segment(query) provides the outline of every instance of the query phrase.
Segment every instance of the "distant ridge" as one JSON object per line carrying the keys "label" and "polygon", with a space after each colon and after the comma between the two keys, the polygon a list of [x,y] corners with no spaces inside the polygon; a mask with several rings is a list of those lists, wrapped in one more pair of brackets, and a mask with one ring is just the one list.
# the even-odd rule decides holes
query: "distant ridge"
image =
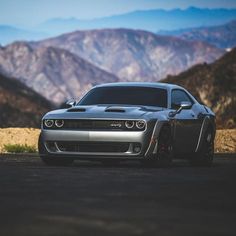
{"label": "distant ridge", "polygon": [[116,29],[119,28],[136,29],[150,31],[155,33],[161,30],[166,31],[170,31],[188,28],[203,27],[221,25],[236,19],[236,9],[226,9],[222,8],[216,9],[190,7],[186,9],[178,9],[165,10],[161,9],[141,10],[130,12],[123,14],[113,15],[106,17],[97,18],[89,20],[81,20],[74,17],[65,19],[61,18],[55,18],[49,19],[41,24],[33,27],[35,28],[22,29],[9,25],[0,25],[0,44],[4,45],[23,40],[29,41],[30,40],[39,40],[45,38],[58,36],[58,35],[78,30],[105,29],[112,28]]}
{"label": "distant ridge", "polygon": [[161,9],[143,10],[136,11],[130,12],[123,14],[89,20],[81,20],[74,18],[64,19],[60,18],[50,19],[39,26],[40,30],[55,34],[60,34],[77,30],[99,29],[110,28],[123,28],[140,29],[149,31],[156,32],[160,30],[175,30],[183,28],[188,28],[204,26],[210,26],[223,24],[229,21],[236,19],[236,9],[221,9],[223,8],[215,9],[190,7],[186,9],[179,9],[165,10]]}
{"label": "distant ridge", "polygon": [[17,40],[39,40],[45,38],[49,36],[49,34],[35,30],[36,31],[22,29],[18,28],[8,25],[0,25],[0,43],[1,45],[5,45],[11,43],[12,43]]}
{"label": "distant ridge", "polygon": [[224,49],[236,47],[236,20],[234,20],[222,25],[209,27],[192,28],[173,31],[164,31],[158,32],[158,34],[174,36],[190,41],[199,41],[206,42],[220,48]]}

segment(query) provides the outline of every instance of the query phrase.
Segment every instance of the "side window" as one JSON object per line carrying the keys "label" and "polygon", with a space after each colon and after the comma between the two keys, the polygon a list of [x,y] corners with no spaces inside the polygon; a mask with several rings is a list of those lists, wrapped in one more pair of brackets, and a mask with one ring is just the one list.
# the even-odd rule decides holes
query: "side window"
{"label": "side window", "polygon": [[176,109],[181,103],[182,102],[186,101],[192,103],[193,103],[192,99],[189,96],[185,91],[176,89],[177,90],[172,90],[171,99],[171,107],[172,109]]}

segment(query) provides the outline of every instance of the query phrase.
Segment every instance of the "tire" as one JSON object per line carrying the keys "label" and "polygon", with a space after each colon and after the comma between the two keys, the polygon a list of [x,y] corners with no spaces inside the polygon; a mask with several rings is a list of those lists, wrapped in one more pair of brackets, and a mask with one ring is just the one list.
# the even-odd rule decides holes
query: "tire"
{"label": "tire", "polygon": [[203,143],[198,153],[194,155],[193,159],[191,160],[191,164],[194,166],[205,166],[209,167],[212,166],[214,154],[214,138],[212,129],[209,127],[206,132],[204,136]]}
{"label": "tire", "polygon": [[39,137],[38,144],[39,155],[41,159],[46,165],[53,166],[67,166],[73,163],[74,160],[71,158],[67,158],[54,156],[48,153],[43,143],[43,140],[41,132]]}
{"label": "tire", "polygon": [[142,164],[147,167],[152,167],[156,166],[163,167],[167,167],[171,165],[173,157],[173,147],[172,142],[171,131],[170,127],[166,126],[164,126],[161,130],[160,134],[159,135],[158,141],[157,154],[150,159],[144,160],[142,160]]}
{"label": "tire", "polygon": [[170,166],[172,162],[173,156],[173,147],[172,142],[171,131],[170,127],[166,126],[164,126],[161,130],[158,141],[157,157],[157,164],[160,166]]}

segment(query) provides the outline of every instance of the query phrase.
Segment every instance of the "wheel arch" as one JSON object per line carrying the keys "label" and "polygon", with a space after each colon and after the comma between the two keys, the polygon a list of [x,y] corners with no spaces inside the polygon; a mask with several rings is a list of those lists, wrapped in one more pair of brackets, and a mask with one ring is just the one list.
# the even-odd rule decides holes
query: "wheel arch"
{"label": "wheel arch", "polygon": [[216,127],[214,122],[211,118],[210,116],[206,116],[203,121],[201,129],[199,135],[198,142],[196,147],[195,152],[199,152],[201,150],[204,140],[205,135],[209,128],[210,129],[212,130],[213,137],[213,141],[214,140],[216,131]]}
{"label": "wheel arch", "polygon": [[154,154],[155,148],[158,143],[158,138],[160,134],[160,133],[164,127],[167,127],[171,129],[171,134],[172,132],[172,127],[169,120],[157,120],[155,125],[153,131],[149,144],[148,149],[147,147],[147,151],[146,151],[144,156],[147,158],[152,155]]}

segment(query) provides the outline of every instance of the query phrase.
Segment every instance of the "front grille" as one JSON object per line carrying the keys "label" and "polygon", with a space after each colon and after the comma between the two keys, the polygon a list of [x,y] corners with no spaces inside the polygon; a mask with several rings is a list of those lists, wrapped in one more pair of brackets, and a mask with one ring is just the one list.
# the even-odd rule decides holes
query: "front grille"
{"label": "front grille", "polygon": [[122,130],[125,128],[124,121],[120,121],[104,120],[65,120],[65,123],[64,128],[70,129],[89,130]]}
{"label": "front grille", "polygon": [[73,142],[59,141],[58,140],[57,145],[60,151],[67,152],[83,152],[94,153],[98,152],[105,153],[124,153],[128,151],[129,147],[129,143],[123,143],[103,142]]}

